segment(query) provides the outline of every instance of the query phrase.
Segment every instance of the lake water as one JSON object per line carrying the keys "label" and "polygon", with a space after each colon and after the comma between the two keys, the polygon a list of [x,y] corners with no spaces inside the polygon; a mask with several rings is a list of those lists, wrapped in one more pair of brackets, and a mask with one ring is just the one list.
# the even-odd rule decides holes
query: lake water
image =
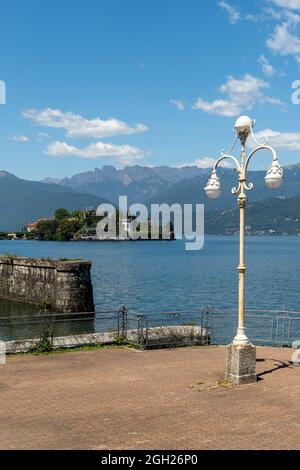
{"label": "lake water", "polygon": [[[154,241],[126,242],[68,242],[8,241],[0,241],[0,254],[11,253],[22,256],[35,257],[74,258],[80,257],[93,262],[92,274],[96,306],[98,310],[119,308],[122,304],[142,313],[158,313],[165,311],[188,310],[210,305],[218,309],[231,309],[235,312],[237,305],[237,293],[238,237],[206,237],[204,249],[196,253],[185,251],[185,244],[181,241],[168,242]],[[246,243],[247,284],[246,293],[247,308],[272,309],[280,309],[285,307],[289,309],[300,310],[300,237],[247,237]],[[0,315],[4,315],[8,307],[2,301]]]}

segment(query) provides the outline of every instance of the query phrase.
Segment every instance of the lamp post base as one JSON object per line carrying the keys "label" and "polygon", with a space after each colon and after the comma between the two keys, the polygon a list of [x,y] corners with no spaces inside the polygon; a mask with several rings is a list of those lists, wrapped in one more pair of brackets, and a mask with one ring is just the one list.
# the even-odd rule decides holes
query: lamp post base
{"label": "lamp post base", "polygon": [[248,338],[245,333],[245,328],[243,327],[238,327],[237,334],[235,337],[233,341],[233,345],[238,346],[245,346],[250,344],[250,342]]}
{"label": "lamp post base", "polygon": [[251,344],[241,345],[232,344],[227,347],[225,380],[234,384],[240,385],[252,383],[257,381],[256,368],[256,347]]}

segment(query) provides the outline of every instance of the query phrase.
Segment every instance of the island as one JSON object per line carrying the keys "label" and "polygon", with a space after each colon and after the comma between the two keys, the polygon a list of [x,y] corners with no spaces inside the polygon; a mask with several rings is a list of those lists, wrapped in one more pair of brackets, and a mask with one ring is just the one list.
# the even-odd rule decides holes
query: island
{"label": "island", "polygon": [[116,228],[114,236],[110,235],[106,229],[101,237],[97,232],[97,224],[103,220],[104,216],[98,216],[95,209],[78,210],[70,212],[64,208],[60,208],[56,210],[53,218],[42,218],[30,223],[20,232],[11,233],[1,232],[0,237],[2,239],[18,240],[19,239],[28,240],[51,241],[126,241],[149,240],[153,239],[162,240],[175,240],[174,230],[172,222],[163,227],[158,224],[154,225],[150,220],[146,220],[142,225],[137,223],[136,230],[140,235],[138,239],[131,237],[131,225],[134,221],[137,218],[129,213],[122,215],[117,209],[115,220]]}

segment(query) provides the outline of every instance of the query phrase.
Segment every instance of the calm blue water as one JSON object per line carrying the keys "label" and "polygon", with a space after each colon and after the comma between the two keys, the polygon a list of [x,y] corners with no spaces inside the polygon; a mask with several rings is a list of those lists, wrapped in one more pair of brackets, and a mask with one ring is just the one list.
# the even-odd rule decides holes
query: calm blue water
{"label": "calm blue water", "polygon": [[[75,258],[81,257],[93,261],[92,272],[95,302],[98,309],[108,309],[117,308],[124,304],[133,309],[147,313],[156,313],[173,310],[186,310],[211,305],[217,308],[236,309],[237,297],[238,237],[206,237],[204,249],[198,252],[186,252],[183,241],[165,242],[154,241],[128,242],[70,242],[0,241],[0,252],[32,257]],[[246,244],[247,264],[247,280],[246,299],[248,308],[271,309],[280,309],[284,307],[300,311],[300,237],[249,237]]]}

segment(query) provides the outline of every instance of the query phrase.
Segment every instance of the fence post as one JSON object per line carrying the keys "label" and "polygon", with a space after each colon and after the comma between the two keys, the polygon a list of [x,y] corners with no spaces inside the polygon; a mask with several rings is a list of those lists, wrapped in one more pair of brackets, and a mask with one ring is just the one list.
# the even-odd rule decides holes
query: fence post
{"label": "fence post", "polygon": [[[144,315],[138,315],[138,345],[144,349],[147,349],[148,343],[148,316]],[[145,333],[144,335],[144,331],[145,329]]]}
{"label": "fence post", "polygon": [[145,335],[145,346],[147,350],[148,347],[148,332],[149,328],[148,315],[145,318],[146,322]]}
{"label": "fence post", "polygon": [[122,332],[122,337],[123,339],[127,339],[127,335],[128,321],[128,309],[124,306],[123,306],[121,311],[122,315],[122,326],[121,324]]}
{"label": "fence post", "polygon": [[[209,344],[208,330],[209,324],[209,318],[208,316],[210,312],[210,308],[208,307],[206,307],[202,309],[201,314],[201,341],[202,345],[205,344]],[[203,333],[205,332],[205,337],[203,337]]]}

